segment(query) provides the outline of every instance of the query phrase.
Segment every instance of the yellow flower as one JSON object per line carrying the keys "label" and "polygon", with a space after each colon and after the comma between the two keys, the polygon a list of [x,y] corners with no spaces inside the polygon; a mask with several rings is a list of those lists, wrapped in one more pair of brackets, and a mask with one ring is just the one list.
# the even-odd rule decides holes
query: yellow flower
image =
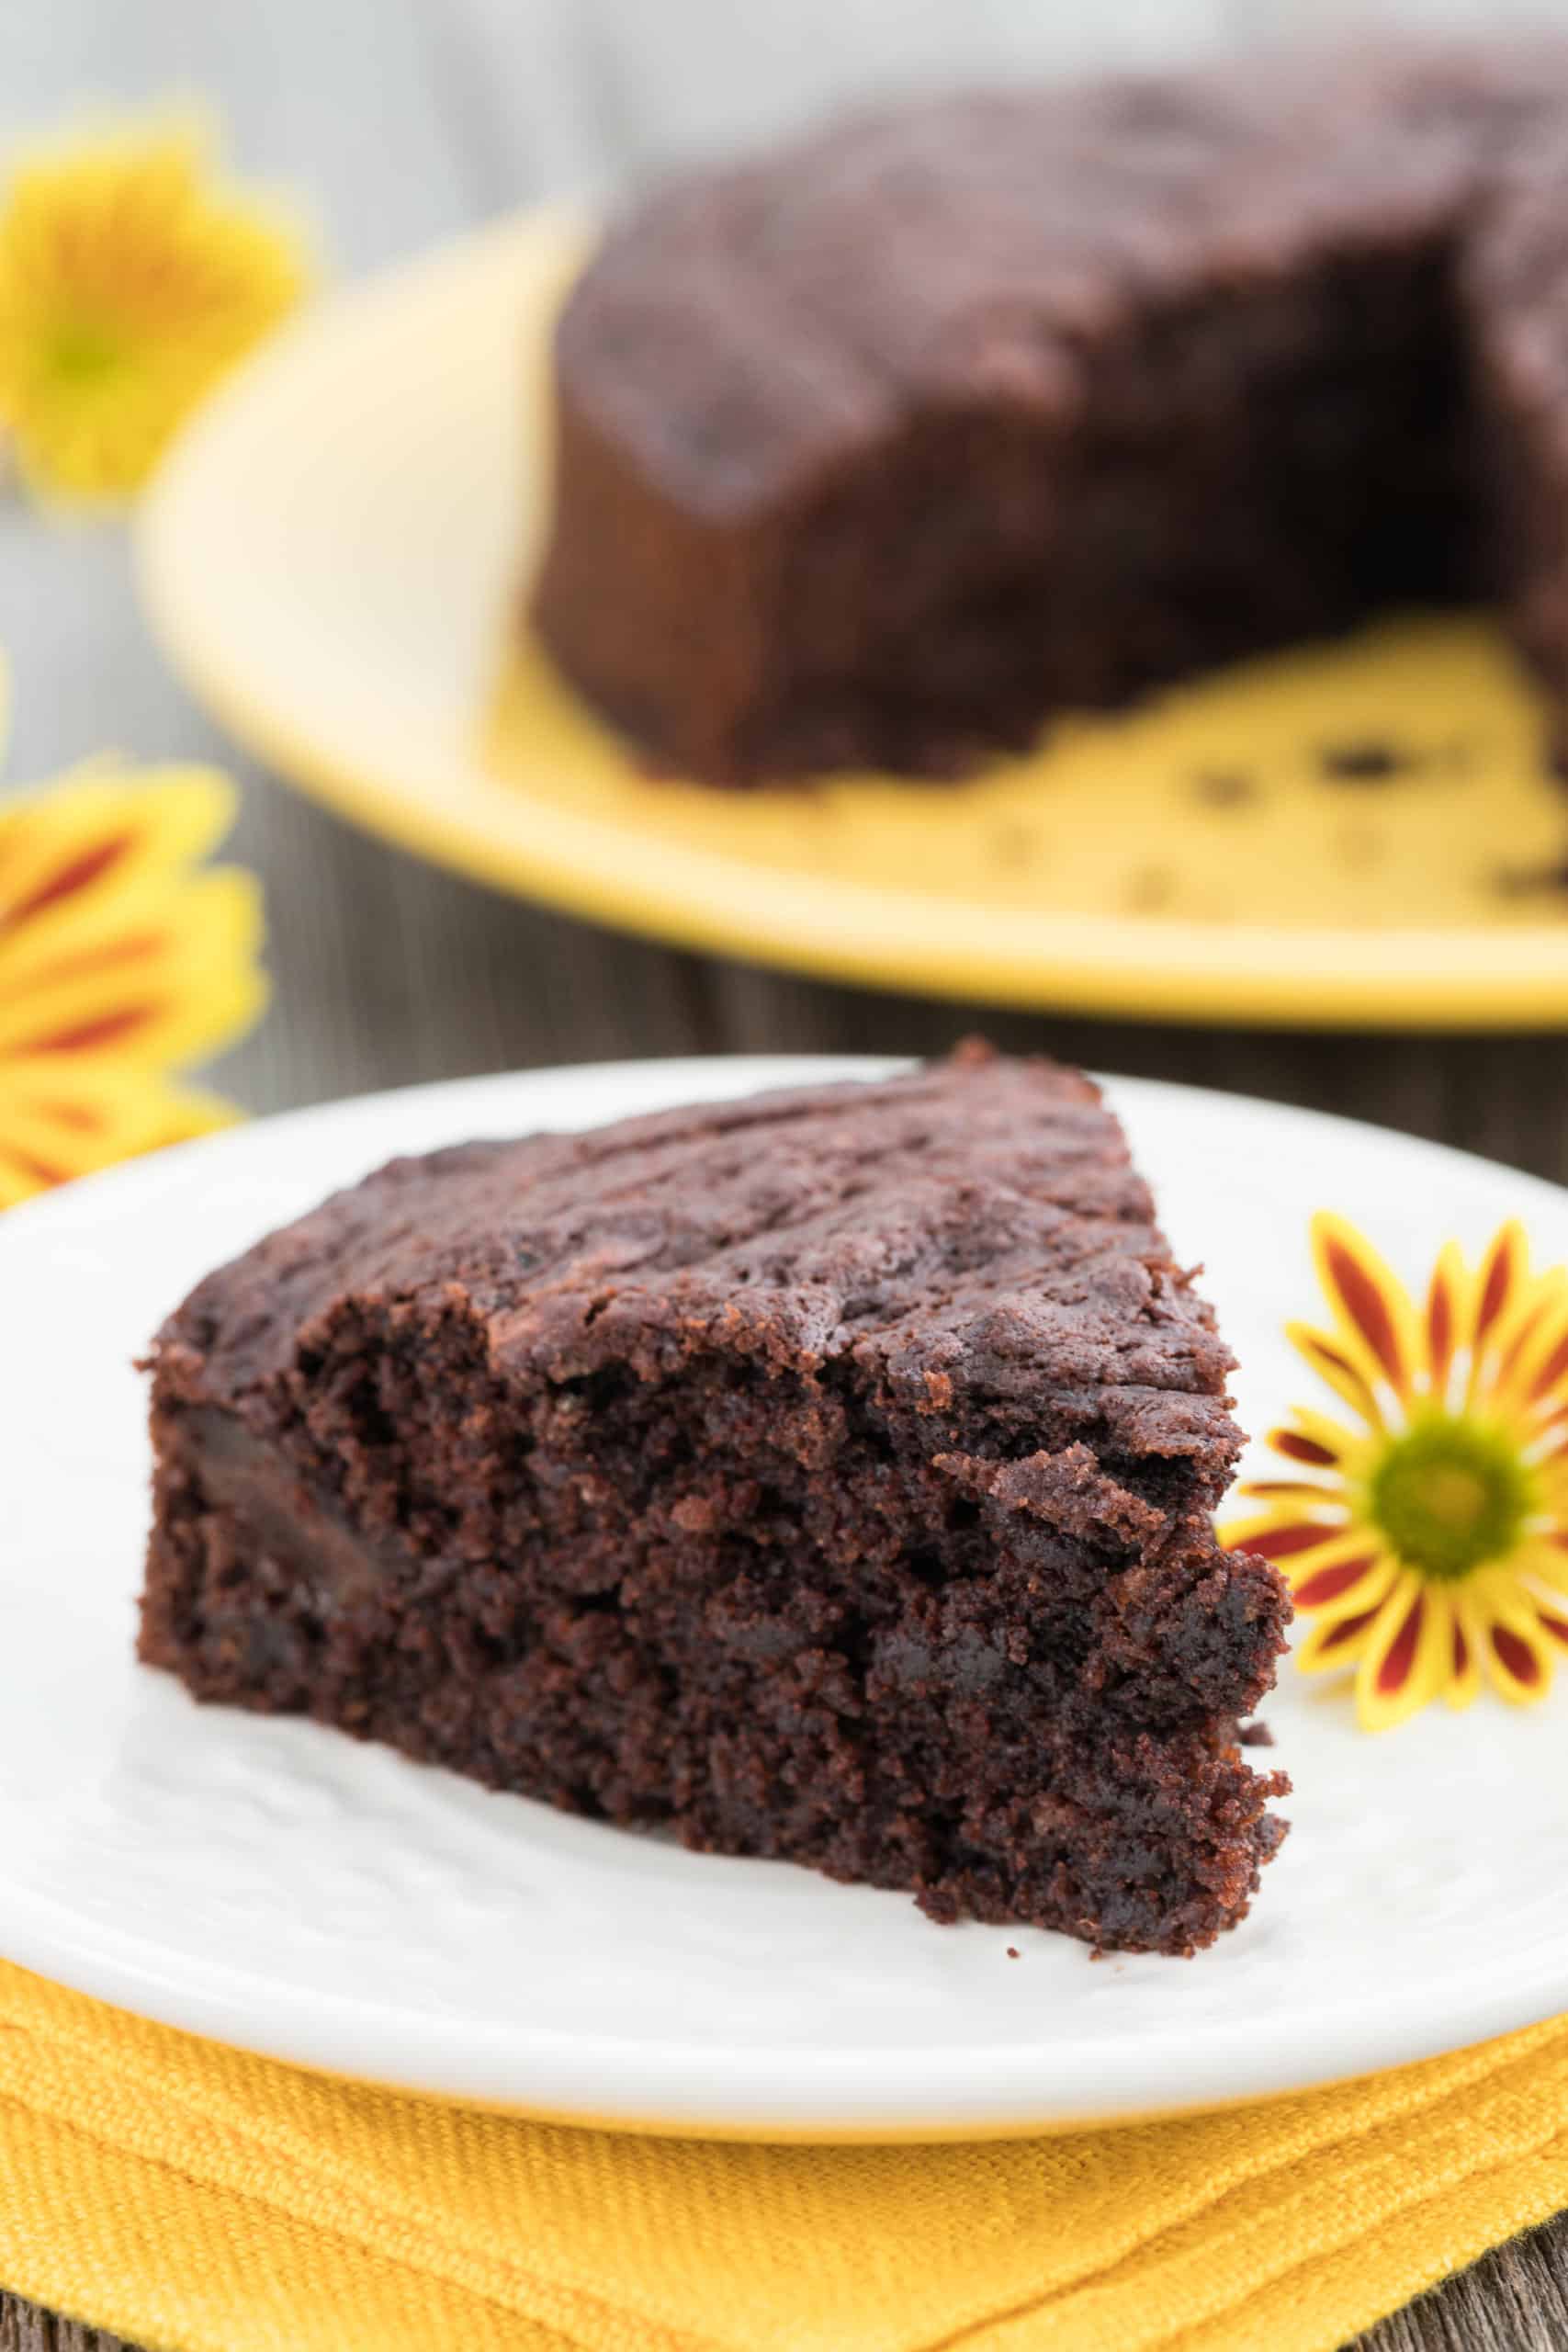
{"label": "yellow flower", "polygon": [[0,1208],[60,1182],[224,1124],[236,1115],[227,1103],[180,1082],[172,1073],[232,1040],[260,1014],[266,989],[256,958],[261,933],[260,896],[252,876],[229,869],[193,870],[231,823],[234,795],[220,776],[198,768],[170,769],[141,776],[105,766],[85,770],[48,790],[0,802]]}
{"label": "yellow flower", "polygon": [[1534,1702],[1550,1688],[1557,1652],[1568,1648],[1568,1275],[1561,1266],[1532,1273],[1525,1233],[1516,1221],[1501,1227],[1472,1271],[1455,1242],[1444,1245],[1420,1307],[1362,1236],[1342,1217],[1324,1212],[1313,1223],[1314,1255],[1334,1326],[1329,1332],[1292,1324],[1287,1336],[1354,1417],[1353,1423],[1302,1408],[1267,1440],[1292,1475],[1246,1483],[1237,1491],[1264,1505],[1261,1514],[1226,1528],[1226,1543],[1272,1558],[1292,1581],[1296,1607],[1313,1620],[1296,1661],[1306,1673],[1352,1670],[1359,1720],[1372,1730],[1401,1723],[1441,1692],[1452,1706],[1468,1706],[1483,1680],[1510,1702]]}
{"label": "yellow flower", "polygon": [[152,133],[124,129],[35,154],[16,168],[0,210],[0,423],[9,428],[23,475],[39,491],[71,499],[124,496],[144,480],[176,426],[221,373],[276,323],[297,301],[308,276],[300,240],[289,228],[211,186],[206,142],[196,130],[165,127]]}

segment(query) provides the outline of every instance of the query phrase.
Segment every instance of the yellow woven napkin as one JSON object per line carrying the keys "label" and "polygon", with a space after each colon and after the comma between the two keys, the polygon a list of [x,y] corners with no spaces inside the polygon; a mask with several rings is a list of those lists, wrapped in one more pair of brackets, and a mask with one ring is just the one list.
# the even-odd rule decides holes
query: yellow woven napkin
{"label": "yellow woven napkin", "polygon": [[1568,2204],[1568,2020],[1356,2085],[1220,2115],[1050,2139],[929,2148],[768,2148],[621,2137],[507,2119],[318,2079],[141,2022],[15,1969],[0,1966],[0,2284],[167,2352],[1133,2352],[1325,2351],[1505,2237]]}

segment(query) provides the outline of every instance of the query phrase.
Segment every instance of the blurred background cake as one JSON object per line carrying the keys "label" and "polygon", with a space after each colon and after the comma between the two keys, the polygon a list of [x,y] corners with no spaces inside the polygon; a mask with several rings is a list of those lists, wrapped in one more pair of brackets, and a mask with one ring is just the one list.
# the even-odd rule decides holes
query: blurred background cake
{"label": "blurred background cake", "polygon": [[1568,258],[1560,182],[1568,158],[1568,49],[1542,41],[1485,47],[1425,44],[914,101],[857,115],[762,157],[676,177],[615,224],[570,299],[556,342],[558,488],[533,618],[561,669],[656,764],[726,786],[851,766],[942,775],[1028,743],[1055,712],[1107,707],[1230,657],[1343,628],[1385,605],[1497,596],[1517,639],[1554,682],[1568,673],[1568,334],[1557,301]]}

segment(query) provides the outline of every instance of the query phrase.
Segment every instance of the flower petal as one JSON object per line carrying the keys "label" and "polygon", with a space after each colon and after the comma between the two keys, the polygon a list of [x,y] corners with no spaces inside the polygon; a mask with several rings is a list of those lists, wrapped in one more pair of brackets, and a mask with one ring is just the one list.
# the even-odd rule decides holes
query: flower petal
{"label": "flower petal", "polygon": [[105,1057],[83,1056],[65,1059],[51,1057],[0,1064],[0,1207],[10,1206],[38,1192],[231,1122],[237,1114],[228,1103],[197,1090],[170,1085],[160,1076]]}
{"label": "flower petal", "polygon": [[1549,1412],[1537,1430],[1531,1442],[1533,1456],[1539,1467],[1549,1467],[1556,1471],[1568,1473],[1568,1401]]}
{"label": "flower petal", "polygon": [[1568,1278],[1561,1268],[1551,1268],[1518,1288],[1512,1306],[1495,1327],[1492,1341],[1474,1383],[1474,1401],[1488,1411],[1528,1419],[1538,1435],[1568,1401],[1563,1374],[1568,1374]]}
{"label": "flower petal", "polygon": [[1314,1506],[1333,1503],[1337,1512],[1345,1510],[1341,1487],[1337,1483],[1306,1480],[1259,1479],[1240,1482],[1235,1490],[1237,1495],[1269,1499],[1277,1508],[1281,1498],[1289,1498]]}
{"label": "flower petal", "polygon": [[1545,1633],[1561,1647],[1568,1650],[1568,1615],[1537,1602],[1535,1612]]}
{"label": "flower petal", "polygon": [[1552,1639],[1543,1632],[1533,1611],[1519,1604],[1506,1610],[1483,1610],[1481,1629],[1481,1662],[1489,1680],[1501,1695],[1515,1704],[1532,1704],[1545,1695],[1553,1676]]}
{"label": "flower petal", "polygon": [[1480,1690],[1482,1680],[1480,1660],[1481,1634],[1478,1621],[1474,1621],[1461,1590],[1455,1593],[1452,1605],[1451,1659],[1449,1676],[1442,1690],[1445,1701],[1455,1712],[1468,1709]]}
{"label": "flower petal", "polygon": [[1484,1400],[1492,1408],[1516,1407],[1528,1399],[1532,1390],[1534,1363],[1544,1340],[1549,1347],[1555,1326],[1552,1317],[1552,1302],[1549,1295],[1537,1294],[1504,1328],[1504,1336],[1499,1336],[1494,1364],[1484,1386]]}
{"label": "flower petal", "polygon": [[1312,1221],[1312,1242],[1319,1278],[1342,1336],[1350,1343],[1351,1352],[1363,1351],[1374,1369],[1402,1400],[1409,1399],[1413,1370],[1418,1355],[1416,1319],[1403,1284],[1356,1227],[1335,1212],[1322,1211]]}
{"label": "flower petal", "polygon": [[1529,1244],[1522,1224],[1514,1218],[1499,1227],[1483,1254],[1474,1282],[1472,1328],[1467,1336],[1472,1356],[1466,1388],[1466,1401],[1472,1401],[1480,1385],[1488,1347],[1511,1313],[1516,1311],[1529,1274]]}
{"label": "flower petal", "polygon": [[1292,1322],[1286,1326],[1286,1336],[1309,1364],[1370,1429],[1381,1431],[1386,1425],[1371,1380],[1349,1351],[1336,1340],[1303,1324]]}
{"label": "flower petal", "polygon": [[208,855],[233,823],[237,800],[231,785],[214,770],[192,766],[130,773],[106,762],[87,763],[48,787],[0,804],[0,956],[8,988],[19,970],[24,944],[47,956],[70,951],[73,927],[85,915],[93,922],[107,901],[118,901],[132,886],[178,875]]}
{"label": "flower petal", "polygon": [[1537,1580],[1554,1591],[1568,1596],[1568,1532],[1559,1532],[1529,1537],[1515,1556],[1513,1566],[1517,1573]]}
{"label": "flower petal", "polygon": [[[1280,1565],[1292,1588],[1297,1607],[1340,1618],[1382,1600],[1399,1566],[1366,1526],[1349,1522],[1323,1531],[1325,1541],[1310,1548],[1286,1554]],[[1256,1522],[1251,1529],[1228,1525],[1218,1531],[1227,1549],[1266,1556]]]}
{"label": "flower petal", "polygon": [[1359,1659],[1371,1629],[1378,1623],[1379,1607],[1340,1618],[1328,1614],[1314,1619],[1292,1652],[1298,1669],[1306,1674],[1326,1672],[1351,1667]]}
{"label": "flower petal", "polygon": [[1330,1467],[1338,1460],[1337,1453],[1319,1441],[1293,1429],[1282,1428],[1269,1431],[1265,1442],[1269,1448],[1286,1457],[1309,1464]]}
{"label": "flower petal", "polygon": [[1439,1404],[1446,1401],[1450,1372],[1469,1319],[1469,1278],[1462,1253],[1455,1241],[1445,1242],[1435,1263],[1426,1300],[1424,1319],[1430,1396]]}
{"label": "flower petal", "polygon": [[1363,1549],[1350,1557],[1315,1567],[1299,1578],[1292,1578],[1292,1599],[1299,1611],[1327,1611],[1337,1618],[1364,1611],[1381,1604],[1397,1572],[1397,1565],[1391,1555]]}
{"label": "flower petal", "polygon": [[1311,1469],[1333,1470],[1341,1475],[1330,1484],[1341,1484],[1350,1464],[1374,1442],[1367,1434],[1314,1408],[1298,1406],[1293,1408],[1290,1424],[1269,1430],[1263,1442],[1285,1460]]}
{"label": "flower petal", "polygon": [[1390,1729],[1421,1710],[1438,1692],[1450,1674],[1453,1661],[1452,1608],[1445,1590],[1405,1571],[1399,1577],[1370,1628],[1358,1664],[1355,1688],[1359,1721],[1369,1730]]}
{"label": "flower petal", "polygon": [[149,1067],[191,1062],[224,1046],[255,1021],[265,1002],[265,988],[255,958],[262,928],[259,889],[251,876],[222,868],[197,874],[168,888],[153,917],[139,900],[127,910],[128,930],[118,935],[107,924],[96,953],[57,961],[14,988],[11,975],[0,968],[0,1063],[10,1057],[111,1052]]}
{"label": "flower petal", "polygon": [[1312,1554],[1342,1540],[1346,1530],[1342,1519],[1332,1521],[1304,1519],[1293,1514],[1282,1519],[1272,1513],[1253,1520],[1224,1522],[1218,1532],[1226,1549],[1252,1554],[1276,1563]]}
{"label": "flower petal", "polygon": [[1537,1347],[1529,1369],[1529,1395],[1531,1402],[1540,1407],[1550,1402],[1568,1402],[1568,1305],[1559,1314],[1552,1317],[1542,1336],[1546,1344]]}

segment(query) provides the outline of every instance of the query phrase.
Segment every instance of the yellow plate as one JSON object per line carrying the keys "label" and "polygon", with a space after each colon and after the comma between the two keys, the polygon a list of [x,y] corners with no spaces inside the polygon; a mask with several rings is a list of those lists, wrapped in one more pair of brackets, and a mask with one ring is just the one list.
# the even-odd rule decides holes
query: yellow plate
{"label": "yellow plate", "polygon": [[178,665],[234,733],[284,773],[370,829],[500,888],[686,944],[851,979],[984,1000],[1180,1018],[1325,1024],[1549,1025],[1568,1019],[1568,804],[1542,762],[1546,710],[1485,617],[1393,618],[1346,643],[1239,666],[1122,716],[1059,726],[1038,754],[940,788],[863,775],[746,797],[650,779],[517,635],[514,614],[547,497],[546,356],[550,318],[584,244],[580,225],[535,212],[367,284],[281,339],[215,400],[173,453],[142,514],[141,571],[154,626]]}

